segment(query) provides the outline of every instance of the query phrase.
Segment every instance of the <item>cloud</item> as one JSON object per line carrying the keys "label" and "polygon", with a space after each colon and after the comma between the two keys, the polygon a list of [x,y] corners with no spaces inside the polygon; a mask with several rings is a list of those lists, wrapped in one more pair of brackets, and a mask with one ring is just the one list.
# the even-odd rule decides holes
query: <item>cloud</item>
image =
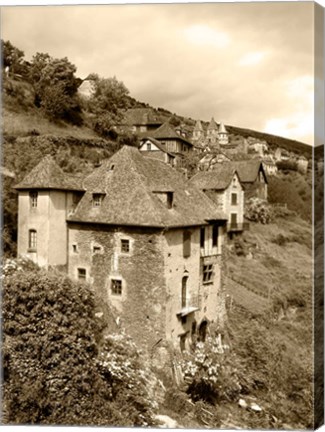
{"label": "cloud", "polygon": [[206,25],[193,25],[188,27],[184,30],[184,34],[187,40],[192,43],[199,46],[213,46],[218,48],[222,48],[226,47],[229,43],[230,39],[227,33],[221,32],[210,27]]}
{"label": "cloud", "polygon": [[252,66],[262,62],[266,55],[266,52],[260,52],[262,51],[258,52],[250,52],[243,56],[239,61],[239,65],[242,66]]}

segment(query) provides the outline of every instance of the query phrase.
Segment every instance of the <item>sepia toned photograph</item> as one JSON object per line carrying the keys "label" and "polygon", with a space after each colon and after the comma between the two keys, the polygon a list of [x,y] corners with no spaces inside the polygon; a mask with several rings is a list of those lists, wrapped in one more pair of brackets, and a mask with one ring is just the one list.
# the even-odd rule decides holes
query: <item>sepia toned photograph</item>
{"label": "sepia toned photograph", "polygon": [[1,424],[7,426],[70,426],[142,428],[253,430],[315,430],[324,424],[324,152],[325,118],[324,7],[313,1],[256,2],[97,4],[1,5],[1,175],[2,199],[1,328]]}

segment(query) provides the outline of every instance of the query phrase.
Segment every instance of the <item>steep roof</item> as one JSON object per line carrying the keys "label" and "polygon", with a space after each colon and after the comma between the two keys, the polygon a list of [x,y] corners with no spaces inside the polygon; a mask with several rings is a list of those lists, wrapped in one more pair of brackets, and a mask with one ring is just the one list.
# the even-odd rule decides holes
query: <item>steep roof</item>
{"label": "steep roof", "polygon": [[200,120],[197,120],[194,128],[194,131],[203,131],[203,128]]}
{"label": "steep roof", "polygon": [[213,130],[218,129],[217,123],[215,121],[213,117],[212,117],[210,122],[207,128],[207,130]]}
{"label": "steep roof", "polygon": [[223,123],[221,122],[220,124],[218,133],[228,133]]}
{"label": "steep roof", "polygon": [[207,190],[212,189],[219,190],[223,190],[227,188],[231,182],[236,172],[234,168],[228,164],[216,164],[212,171],[203,171],[199,172],[192,177],[189,182],[197,187],[201,190]]}
{"label": "steep roof", "polygon": [[257,159],[253,159],[249,160],[241,161],[226,162],[236,169],[238,173],[241,183],[251,183],[255,182],[261,170],[267,183],[267,178],[261,161]]}
{"label": "steep roof", "polygon": [[146,125],[150,124],[157,125],[157,126],[162,124],[162,122],[159,118],[159,116],[155,114],[153,110],[149,108],[133,108],[127,110],[124,115],[124,122],[129,125]]}
{"label": "steep roof", "polygon": [[32,169],[20,183],[15,186],[15,189],[21,190],[24,189],[49,189],[79,191],[83,191],[82,181],[80,177],[64,173],[51,156],[47,155]]}
{"label": "steep roof", "polygon": [[185,138],[178,134],[174,128],[167,122],[166,122],[153,132],[152,135],[155,139],[177,139],[182,141],[192,146],[193,146],[193,144]]}
{"label": "steep roof", "polygon": [[[218,210],[212,201],[202,192],[187,183],[182,175],[167,164],[161,161],[143,156],[137,148],[125,146],[92,172],[84,181],[86,192],[80,201],[74,214],[70,216],[69,221],[74,221],[120,225],[144,226],[162,228],[200,225],[205,224],[207,220],[225,220],[226,216]],[[173,192],[173,206],[170,210],[160,199],[156,192],[165,192],[168,191]],[[104,194],[100,207],[92,207],[92,194],[97,191]]]}
{"label": "steep roof", "polygon": [[145,142],[149,140],[150,141],[160,150],[165,153],[166,153],[170,156],[174,158],[175,158],[175,155],[172,153],[168,152],[163,144],[159,141],[154,138],[150,137],[145,137],[141,139],[140,147],[145,144]]}

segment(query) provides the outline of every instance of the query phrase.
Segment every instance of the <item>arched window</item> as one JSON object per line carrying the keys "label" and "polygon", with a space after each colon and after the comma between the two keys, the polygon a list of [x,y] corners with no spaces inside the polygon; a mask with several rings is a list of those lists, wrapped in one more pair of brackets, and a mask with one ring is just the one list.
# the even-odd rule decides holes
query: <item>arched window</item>
{"label": "arched window", "polygon": [[182,279],[182,293],[181,304],[182,308],[185,308],[187,305],[187,286],[188,276],[184,276]]}

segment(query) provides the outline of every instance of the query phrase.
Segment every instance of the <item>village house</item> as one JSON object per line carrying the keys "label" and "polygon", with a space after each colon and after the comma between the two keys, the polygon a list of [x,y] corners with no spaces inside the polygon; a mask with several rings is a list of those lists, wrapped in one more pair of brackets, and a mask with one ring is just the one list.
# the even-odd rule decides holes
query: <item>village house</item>
{"label": "village house", "polygon": [[204,193],[186,182],[181,174],[162,161],[144,156],[136,148],[125,146],[83,179],[65,174],[49,156],[44,159],[16,186],[19,194],[18,243],[18,254],[32,259],[40,265],[46,267],[54,266],[66,271],[71,278],[90,284],[104,303],[109,306],[116,319],[139,344],[148,347],[153,347],[161,341],[168,341],[180,349],[188,348],[191,340],[204,340],[210,324],[222,325],[225,312],[225,302],[222,279],[222,253],[227,216]]}
{"label": "village house", "polygon": [[209,150],[216,149],[223,147],[228,147],[229,143],[229,134],[222,122],[217,124],[213,117],[212,117],[210,122],[205,133],[204,129],[200,120],[196,122],[192,135],[192,140],[195,145],[199,144],[203,148],[208,148]]}
{"label": "village house", "polygon": [[244,188],[245,192],[245,200],[246,200],[252,197],[256,197],[267,201],[268,193],[267,187],[268,183],[267,176],[264,169],[263,164],[259,159],[249,159],[251,160],[236,161],[230,162],[231,166],[235,169],[238,174],[240,181]]}
{"label": "village house", "polygon": [[227,215],[227,230],[230,237],[232,237],[234,233],[239,233],[248,228],[248,224],[244,222],[244,189],[240,182],[239,177],[235,169],[229,164],[217,164],[212,171],[201,171],[196,174],[188,181],[201,190],[217,205],[218,209]]}
{"label": "village house", "polygon": [[117,127],[117,131],[126,132],[131,132],[140,136],[142,136],[159,128],[163,123],[159,116],[156,114],[152,108],[129,108],[124,114],[123,119]]}
{"label": "village house", "polygon": [[168,152],[163,144],[159,141],[153,138],[149,137],[150,138],[143,138],[140,142],[139,150],[141,151],[143,155],[151,157],[156,158],[172,166],[176,166],[177,159],[175,154]]}

